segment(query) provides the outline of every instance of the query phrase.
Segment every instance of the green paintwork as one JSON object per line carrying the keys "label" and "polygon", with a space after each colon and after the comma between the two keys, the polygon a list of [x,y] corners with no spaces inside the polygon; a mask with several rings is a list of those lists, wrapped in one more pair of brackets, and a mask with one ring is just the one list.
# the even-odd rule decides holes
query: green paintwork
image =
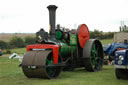
{"label": "green paintwork", "polygon": [[[48,75],[52,75],[54,71],[54,67],[46,67],[46,68]],[[46,65],[51,64],[53,64],[53,57],[50,58],[52,59],[48,59],[47,57],[46,61]]]}
{"label": "green paintwork", "polygon": [[56,31],[56,38],[58,41],[60,46],[59,50],[60,48],[60,55],[62,55],[62,56],[66,54],[71,54],[71,53],[76,51],[77,41],[77,35],[75,34],[69,34],[69,38],[70,36],[68,43],[67,40],[62,39],[62,34],[63,36],[62,32],[58,31]]}
{"label": "green paintwork", "polygon": [[98,58],[101,56],[98,56],[98,47],[97,49],[95,43],[93,43],[91,53],[91,60],[94,68],[96,68],[98,65]]}
{"label": "green paintwork", "polygon": [[61,47],[60,51],[61,55],[65,55],[63,54],[68,53],[70,52],[70,50],[67,43],[65,43],[61,42]]}
{"label": "green paintwork", "polygon": [[76,46],[70,46],[71,51],[74,52],[76,51]]}
{"label": "green paintwork", "polygon": [[70,34],[70,45],[72,46],[76,46],[77,44],[77,36],[74,34]]}
{"label": "green paintwork", "polygon": [[60,44],[61,46],[60,51],[61,55],[70,54],[68,53],[75,52],[76,48],[76,46],[70,46],[66,43],[61,42]]}
{"label": "green paintwork", "polygon": [[62,38],[62,32],[58,31],[56,33],[56,39],[58,40]]}

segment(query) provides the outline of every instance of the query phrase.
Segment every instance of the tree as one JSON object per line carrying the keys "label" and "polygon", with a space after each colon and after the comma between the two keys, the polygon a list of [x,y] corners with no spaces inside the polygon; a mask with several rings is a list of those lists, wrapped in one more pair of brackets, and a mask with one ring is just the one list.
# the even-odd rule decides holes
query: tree
{"label": "tree", "polygon": [[25,44],[22,38],[15,36],[14,37],[13,36],[9,42],[10,46],[13,48],[20,48],[25,47]]}
{"label": "tree", "polygon": [[0,48],[3,49],[8,49],[9,48],[9,44],[8,43],[1,40],[0,41]]}
{"label": "tree", "polygon": [[36,40],[35,42],[35,37],[27,36],[23,39],[25,40],[25,44],[27,45],[31,44],[35,44]]}

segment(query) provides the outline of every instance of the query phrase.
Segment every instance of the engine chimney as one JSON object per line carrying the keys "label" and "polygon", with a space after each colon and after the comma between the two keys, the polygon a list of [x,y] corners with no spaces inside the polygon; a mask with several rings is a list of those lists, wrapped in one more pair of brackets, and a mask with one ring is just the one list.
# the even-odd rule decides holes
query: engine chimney
{"label": "engine chimney", "polygon": [[52,38],[55,38],[55,25],[56,13],[57,6],[53,5],[50,5],[47,7],[49,11],[49,17],[50,29],[50,34]]}

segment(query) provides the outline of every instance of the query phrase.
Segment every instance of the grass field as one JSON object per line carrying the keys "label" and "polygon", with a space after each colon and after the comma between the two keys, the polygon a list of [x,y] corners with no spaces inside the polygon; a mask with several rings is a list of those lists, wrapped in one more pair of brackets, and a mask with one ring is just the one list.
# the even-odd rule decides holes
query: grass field
{"label": "grass field", "polygon": [[118,80],[116,79],[113,66],[103,66],[103,69],[101,71],[97,72],[87,72],[87,71],[82,69],[78,69],[74,71],[70,72],[62,72],[60,76],[56,79],[46,80],[48,79],[43,79],[33,78],[29,79],[25,77],[23,73],[21,68],[17,66],[19,65],[19,61],[16,59],[9,60],[7,56],[8,55],[3,55],[5,56],[0,57],[0,85],[127,85],[128,83],[128,81],[126,80]]}
{"label": "grass field", "polygon": [[113,41],[113,39],[103,39],[105,40],[101,40],[101,42],[103,45],[107,44],[111,44]]}
{"label": "grass field", "polygon": [[[4,56],[0,56],[0,85],[126,85],[128,84],[128,80],[117,80],[115,76],[115,71],[113,66],[103,66],[103,69],[101,71],[97,72],[88,72],[82,68],[78,69],[74,70],[76,71],[65,72],[61,72],[60,76],[56,79],[52,79],[50,80],[44,79],[32,78],[30,79],[25,77],[23,73],[21,68],[17,66],[20,64],[18,60],[16,59],[9,60],[7,56],[10,56],[8,55],[2,55]],[[11,49],[12,54],[14,52],[15,52],[19,54],[22,54],[26,52],[26,49],[24,48],[17,49],[19,48],[15,49]],[[111,40],[103,40],[101,41],[103,45],[104,44],[110,43],[112,42],[112,38]]]}

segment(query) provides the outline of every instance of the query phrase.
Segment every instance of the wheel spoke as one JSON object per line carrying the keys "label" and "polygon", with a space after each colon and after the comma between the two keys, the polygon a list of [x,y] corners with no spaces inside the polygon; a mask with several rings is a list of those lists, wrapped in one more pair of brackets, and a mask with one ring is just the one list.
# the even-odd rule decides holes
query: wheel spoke
{"label": "wheel spoke", "polygon": [[[48,75],[52,75],[54,71],[54,67],[46,67],[46,68]],[[46,65],[53,64],[53,58],[51,56],[51,59],[48,59],[47,57],[46,61]]]}
{"label": "wheel spoke", "polygon": [[97,49],[95,44],[93,44],[91,52],[91,58],[93,66],[95,69],[98,67],[98,63],[99,59],[97,58],[99,58],[98,53],[98,47]]}
{"label": "wheel spoke", "polygon": [[[88,71],[94,71],[92,72],[97,71],[99,71],[101,69],[103,61],[103,49],[100,41],[99,40],[91,39],[87,41],[84,47],[83,52],[83,57],[88,58],[84,61],[86,61],[85,66],[85,67],[87,70]],[[91,50],[89,50],[85,47],[87,47]]]}

